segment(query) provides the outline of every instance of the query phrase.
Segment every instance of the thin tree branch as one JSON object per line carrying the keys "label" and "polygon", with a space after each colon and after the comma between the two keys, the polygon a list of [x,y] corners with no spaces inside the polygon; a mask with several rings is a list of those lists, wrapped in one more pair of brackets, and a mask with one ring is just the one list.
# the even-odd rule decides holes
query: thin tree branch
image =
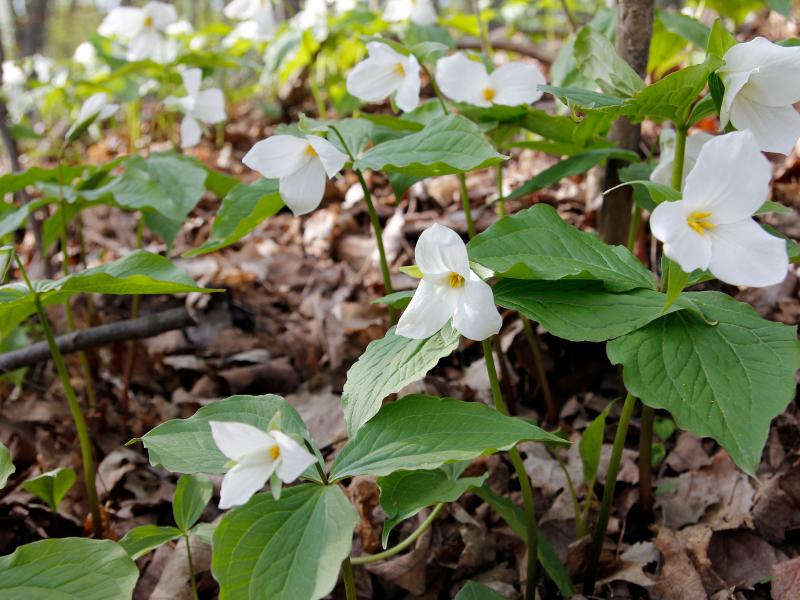
{"label": "thin tree branch", "polygon": [[[533,58],[545,64],[551,64],[554,59],[552,55],[545,51],[528,42],[518,41],[500,37],[491,37],[490,42],[493,49],[511,52]],[[480,38],[464,37],[458,41],[457,46],[460,49],[477,50],[482,50],[482,44]]]}

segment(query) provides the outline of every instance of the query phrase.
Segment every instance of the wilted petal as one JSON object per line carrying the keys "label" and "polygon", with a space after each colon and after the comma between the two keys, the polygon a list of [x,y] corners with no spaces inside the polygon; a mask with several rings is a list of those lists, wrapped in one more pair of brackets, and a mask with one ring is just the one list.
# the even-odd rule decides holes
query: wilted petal
{"label": "wilted petal", "polygon": [[246,423],[223,421],[209,421],[213,440],[221,452],[228,458],[234,460],[241,460],[245,455],[262,452],[276,444],[275,440],[266,432]]}
{"label": "wilted petal", "polygon": [[454,101],[470,103],[479,106],[488,106],[492,104],[484,97],[484,91],[489,85],[489,77],[483,64],[470,59],[460,51],[450,56],[438,59],[436,69],[436,81],[443,93]]}
{"label": "wilted petal", "polygon": [[190,115],[185,115],[181,123],[180,130],[182,148],[188,148],[196,146],[200,141],[202,137],[202,128],[196,119]]}
{"label": "wilted petal", "polygon": [[262,462],[247,462],[239,463],[226,473],[222,481],[219,508],[224,509],[245,504],[250,498],[264,486],[274,471],[275,465],[270,459]]}
{"label": "wilted petal", "polygon": [[415,249],[415,262],[424,275],[445,275],[454,272],[467,279],[470,273],[468,256],[466,246],[458,234],[450,228],[435,223],[421,233]]}
{"label": "wilted petal", "polygon": [[193,116],[204,123],[213,124],[224,121],[226,117],[224,96],[221,90],[216,88],[211,88],[197,93],[194,108],[192,112]]}
{"label": "wilted petal", "polygon": [[779,107],[766,106],[751,100],[746,96],[740,94],[732,106],[731,115],[731,121],[736,128],[740,130],[749,129],[754,135],[760,149],[764,151],[785,154],[791,153],[800,136],[800,116],[791,105]]}
{"label": "wilted petal", "polygon": [[277,468],[277,473],[280,479],[285,483],[290,483],[296,479],[310,466],[316,461],[316,458],[302,446],[289,436],[279,431],[272,431],[271,434],[277,442],[280,449],[280,455],[281,459]]}
{"label": "wilted petal", "polygon": [[472,272],[469,280],[465,285],[462,292],[459,296],[457,305],[453,320],[454,327],[463,336],[476,341],[481,341],[498,333],[502,325],[502,318],[495,304],[491,287]]}
{"label": "wilted petal", "polygon": [[708,232],[712,242],[712,255],[708,268],[717,278],[733,285],[761,287],[777,284],[785,279],[789,265],[787,250],[785,241],[766,232],[757,222],[749,218],[738,222],[718,226]]}
{"label": "wilted petal", "polygon": [[457,295],[450,288],[422,278],[409,304],[399,319],[396,331],[397,335],[413,339],[426,339],[442,329],[454,314],[457,304]]}
{"label": "wilted petal", "polygon": [[415,109],[419,104],[419,99],[421,84],[419,72],[420,68],[417,59],[413,55],[408,57],[405,67],[405,76],[395,95],[395,102],[400,109],[405,112],[409,112]]}
{"label": "wilted petal", "polygon": [[725,64],[721,71],[752,71],[748,84],[743,92],[747,97],[761,104],[774,107],[790,105],[800,100],[800,47],[783,47],[762,37],[758,37],[748,42],[737,44],[729,49],[724,56]]}
{"label": "wilted petal", "polygon": [[316,153],[323,166],[328,177],[332,177],[339,173],[349,158],[324,138],[314,135],[308,135],[307,139]]}
{"label": "wilted petal", "polygon": [[274,135],[255,144],[242,159],[243,164],[269,178],[278,178],[285,177],[301,169],[310,162],[312,157],[307,151],[308,143],[306,139],[290,135]]}
{"label": "wilted petal", "polygon": [[105,36],[112,36],[112,35],[130,38],[136,36],[143,28],[146,15],[142,9],[133,7],[119,7],[110,11],[104,19],[98,29],[99,34]]}
{"label": "wilted petal", "polygon": [[497,68],[489,77],[489,84],[495,93],[492,103],[501,105],[514,106],[525,104],[531,104],[539,100],[543,94],[537,87],[546,83],[545,78],[536,66],[519,62],[513,62]]}
{"label": "wilted petal", "polygon": [[312,159],[303,167],[297,171],[281,178],[279,182],[279,189],[280,195],[286,206],[290,208],[296,217],[310,212],[319,206],[323,198],[327,179],[326,173],[321,161],[317,159]]}
{"label": "wilted petal", "polygon": [[693,209],[683,200],[671,202],[663,202],[656,207],[651,216],[650,225],[653,236],[664,243],[664,253],[671,259],[678,263],[685,272],[689,273],[698,268],[703,269],[707,268],[711,255],[711,241],[707,233],[700,234],[693,230],[688,224],[687,218]]}
{"label": "wilted petal", "polygon": [[80,123],[98,116],[102,109],[106,106],[108,97],[106,93],[100,92],[94,94],[87,99],[82,106],[76,123]]}
{"label": "wilted petal", "polygon": [[184,70],[181,74],[182,81],[188,95],[195,98],[199,93],[202,80],[202,70],[198,68]]}

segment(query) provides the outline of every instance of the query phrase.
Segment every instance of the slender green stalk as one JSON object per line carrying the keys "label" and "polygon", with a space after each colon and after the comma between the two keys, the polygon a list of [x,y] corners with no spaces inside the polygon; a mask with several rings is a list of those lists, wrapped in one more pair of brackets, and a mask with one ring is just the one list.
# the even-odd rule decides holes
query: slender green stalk
{"label": "slender green stalk", "polygon": [[545,403],[546,411],[545,420],[550,423],[556,423],[558,416],[558,412],[556,404],[551,391],[544,366],[543,357],[541,351],[539,336],[528,318],[521,314],[519,315],[522,322],[525,335],[532,353],[536,376],[541,387]]}
{"label": "slender green stalk", "polygon": [[635,397],[628,393],[625,400],[616,432],[611,455],[606,476],[606,481],[603,493],[598,520],[593,535],[583,588],[584,595],[591,596],[594,592],[594,588],[597,576],[597,569],[611,511],[621,460],[631,416],[636,402]]}
{"label": "slender green stalk", "polygon": [[498,193],[497,206],[497,210],[498,216],[502,218],[507,214],[504,194],[503,187],[503,166],[501,162],[497,167],[497,189]]}
{"label": "slender green stalk", "polygon": [[443,112],[445,116],[449,114],[449,110],[447,102],[436,81],[429,69],[424,64],[420,63],[421,67],[423,71],[426,75],[431,83],[435,94],[439,102]]}
{"label": "slender green stalk", "polygon": [[[527,562],[527,580],[525,596],[525,600],[534,600],[538,567],[538,534],[533,491],[521,457],[517,448],[513,447],[509,451],[510,460],[519,480],[523,497],[524,509],[526,517],[526,532],[528,553]],[[504,415],[508,415],[508,409],[499,385],[491,347],[489,340],[482,340],[482,347],[493,398],[497,410]]]}
{"label": "slender green stalk", "polygon": [[639,502],[644,520],[648,523],[653,522],[654,512],[654,499],[652,481],[652,452],[654,417],[655,412],[653,408],[642,404],[641,427],[639,446]]}
{"label": "slender green stalk", "polygon": [[493,53],[489,37],[487,24],[483,20],[479,4],[479,0],[472,0],[472,8],[478,24],[480,36],[482,51],[487,57],[491,58]]}
{"label": "slender green stalk", "polygon": [[345,587],[346,597],[347,600],[357,600],[356,588],[351,560],[348,556],[342,563],[341,568],[341,573],[343,581]]}
{"label": "slender green stalk", "polygon": [[412,534],[396,545],[382,552],[376,554],[354,557],[350,558],[353,565],[363,565],[377,562],[388,559],[400,553],[414,543],[433,523],[444,507],[445,503],[438,503],[434,508],[429,515]]}
{"label": "slender green stalk", "polygon": [[195,571],[191,552],[190,543],[190,538],[187,532],[183,534],[186,549],[191,588],[193,597],[194,600],[198,600],[198,593],[197,589]]}
{"label": "slender green stalk", "polygon": [[[122,386],[122,390],[120,396],[123,408],[126,413],[129,413],[129,392],[135,355],[135,341],[131,340],[127,344],[127,351],[126,360],[123,371]],[[137,224],[136,239],[136,250],[141,249],[143,245],[144,224],[145,220],[141,213]],[[138,294],[133,296],[131,308],[131,319],[135,319],[138,317],[141,298]]]}
{"label": "slender green stalk", "polygon": [[469,195],[466,180],[466,176],[463,172],[459,174],[460,189],[460,193],[462,205],[465,215],[467,230],[469,238],[472,239],[476,234],[475,224],[472,216]]}
{"label": "slender green stalk", "polygon": [[676,128],[676,135],[672,179],[672,187],[679,191],[682,189],[687,133],[687,128],[684,126]]}
{"label": "slender green stalk", "polygon": [[567,19],[568,20],[573,33],[579,29],[579,25],[575,17],[570,9],[568,4],[568,0],[560,0],[563,10]]}
{"label": "slender green stalk", "polygon": [[633,211],[632,217],[629,226],[627,241],[626,246],[631,253],[635,253],[635,247],[642,218],[642,211],[641,206],[635,205]]}
{"label": "slender green stalk", "polygon": [[95,537],[102,538],[102,525],[101,514],[95,484],[95,468],[91,442],[88,427],[70,380],[68,371],[62,355],[55,340],[53,332],[38,293],[30,281],[21,259],[16,255],[17,264],[25,283],[33,297],[34,305],[64,391],[79,440],[87,496],[92,516],[92,524]]}
{"label": "slender green stalk", "polygon": [[[564,461],[560,456],[557,451],[547,446],[548,451],[556,460],[565,477],[573,506],[576,524],[576,539],[582,538],[586,532],[585,518],[582,513],[580,503],[576,489],[568,468]],[[587,504],[590,497],[590,492],[587,496]]]}

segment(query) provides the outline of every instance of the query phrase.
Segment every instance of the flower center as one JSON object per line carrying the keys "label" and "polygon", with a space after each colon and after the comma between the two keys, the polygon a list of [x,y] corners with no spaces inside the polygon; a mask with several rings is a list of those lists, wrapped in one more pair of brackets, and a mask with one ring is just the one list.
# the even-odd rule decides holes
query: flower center
{"label": "flower center", "polygon": [[403,77],[405,77],[406,73],[405,68],[401,62],[396,62],[393,68],[393,72],[397,75]]}
{"label": "flower center", "polygon": [[147,29],[152,28],[153,24],[153,20],[152,16],[148,15],[146,15],[144,21],[144,25]]}
{"label": "flower center", "polygon": [[488,87],[483,90],[483,95],[484,99],[490,102],[491,102],[495,99],[496,94],[495,90],[489,87]]}
{"label": "flower center", "polygon": [[311,144],[308,144],[305,150],[305,153],[309,156],[313,158],[318,156],[317,152],[316,151]]}
{"label": "flower center", "polygon": [[687,218],[687,225],[699,234],[702,235],[708,230],[712,229],[716,226],[707,219],[713,214],[709,211],[696,211],[689,214]]}
{"label": "flower center", "polygon": [[274,445],[276,446],[271,447],[269,451],[270,456],[273,461],[278,459],[280,456],[280,449],[278,445]]}
{"label": "flower center", "polygon": [[458,288],[463,287],[464,283],[464,277],[459,274],[455,272],[450,272],[448,280],[449,286],[454,289]]}

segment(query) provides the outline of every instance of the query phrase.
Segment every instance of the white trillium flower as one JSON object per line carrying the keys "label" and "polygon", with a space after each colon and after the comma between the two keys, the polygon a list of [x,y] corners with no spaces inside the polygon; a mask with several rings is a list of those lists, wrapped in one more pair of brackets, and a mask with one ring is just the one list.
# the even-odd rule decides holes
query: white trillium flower
{"label": "white trillium flower", "polygon": [[483,107],[489,107],[494,104],[498,105],[515,106],[534,103],[542,97],[543,92],[539,91],[538,86],[546,83],[544,76],[536,66],[519,62],[512,62],[499,67],[489,74],[482,63],[469,59],[462,51],[450,56],[439,59],[436,68],[436,81],[444,94],[457,102],[463,102]]}
{"label": "white trillium flower", "polygon": [[243,39],[258,42],[269,40],[274,34],[276,27],[276,23],[271,0],[235,0],[227,5],[223,12],[227,18],[242,20],[224,40],[224,45],[232,45],[236,40]]}
{"label": "white trillium flower", "polygon": [[792,105],[800,100],[800,47],[784,47],[773,43],[760,36],[746,43],[736,44],[727,51],[724,57],[725,64],[717,71],[725,87],[720,114],[721,124],[723,128],[730,122],[739,130],[751,129],[762,151],[789,154],[800,137],[800,117]]}
{"label": "white trillium flower", "polygon": [[196,68],[186,70],[181,73],[183,83],[188,95],[181,98],[170,97],[166,99],[167,106],[181,110],[184,114],[180,129],[181,135],[181,146],[185,148],[192,147],[198,144],[202,136],[202,129],[199,123],[214,124],[224,121],[226,117],[223,91],[217,88],[211,88],[204,90],[200,90],[202,79],[202,69]]}
{"label": "white trillium flower", "polygon": [[[658,163],[650,176],[650,180],[665,185],[671,186],[674,164],[675,142],[675,132],[671,130],[664,130],[661,135],[661,151]],[[686,142],[682,184],[694,167],[703,146],[715,137],[704,132],[700,132],[687,137]]]}
{"label": "white trillium flower", "polygon": [[347,89],[350,94],[366,102],[380,102],[395,93],[395,101],[398,107],[405,112],[410,112],[418,106],[421,83],[420,78],[420,65],[414,55],[403,56],[388,45],[378,42],[368,42],[367,47],[369,57],[358,64],[349,73],[347,79]]}
{"label": "white trillium flower", "polygon": [[716,278],[733,285],[761,287],[777,284],[785,278],[789,264],[785,241],[768,233],[751,217],[766,201],[770,191],[771,165],[760,151],[753,134],[749,130],[719,136],[706,143],[699,155],[695,167],[686,179],[682,200],[660,203],[652,213],[650,224],[653,235],[664,243],[664,253],[688,273],[698,269],[708,269]]}
{"label": "white trillium flower", "polygon": [[283,483],[289,483],[295,480],[310,466],[317,460],[314,456],[289,436],[277,430],[268,433],[248,424],[237,422],[209,421],[213,439],[220,451],[235,464],[225,475],[222,483],[219,507],[223,509],[245,504],[275,473]]}
{"label": "white trillium flower", "polygon": [[401,336],[414,339],[425,339],[436,333],[452,318],[454,327],[461,335],[476,341],[481,341],[499,332],[502,325],[502,319],[496,307],[491,287],[470,269],[466,246],[457,233],[443,225],[433,224],[422,233],[415,248],[415,261],[423,276],[411,301],[398,322],[396,333]]}
{"label": "white trillium flower", "polygon": [[73,133],[81,129],[85,130],[90,124],[96,121],[104,120],[112,116],[119,108],[119,104],[110,104],[108,101],[108,95],[103,92],[98,92],[89,97],[84,103],[80,109],[79,116],[67,132],[66,136],[68,140]]}
{"label": "white trillium flower", "polygon": [[316,40],[322,40],[326,38],[328,34],[328,0],[306,0],[302,10],[297,13],[291,20],[292,25],[299,31],[311,30]]}
{"label": "white trillium flower", "polygon": [[297,217],[310,212],[319,206],[323,197],[327,179],[334,177],[342,168],[349,158],[328,141],[316,135],[307,135],[303,137],[282,134],[270,137],[255,144],[242,160],[245,165],[266,177],[279,179],[279,192],[283,201]]}
{"label": "white trillium flower", "polygon": [[163,35],[169,25],[175,23],[178,19],[174,6],[161,2],[150,1],[143,8],[131,7],[119,7],[112,10],[106,17],[97,30],[103,36],[115,35],[128,40],[129,44],[126,55],[127,60],[132,61],[144,60],[150,58],[157,60],[164,60],[172,53],[173,49]]}
{"label": "white trillium flower", "polygon": [[435,7],[432,0],[389,0],[383,12],[383,18],[389,22],[398,22],[408,20],[420,26],[426,26],[435,24],[437,20],[437,15]]}

